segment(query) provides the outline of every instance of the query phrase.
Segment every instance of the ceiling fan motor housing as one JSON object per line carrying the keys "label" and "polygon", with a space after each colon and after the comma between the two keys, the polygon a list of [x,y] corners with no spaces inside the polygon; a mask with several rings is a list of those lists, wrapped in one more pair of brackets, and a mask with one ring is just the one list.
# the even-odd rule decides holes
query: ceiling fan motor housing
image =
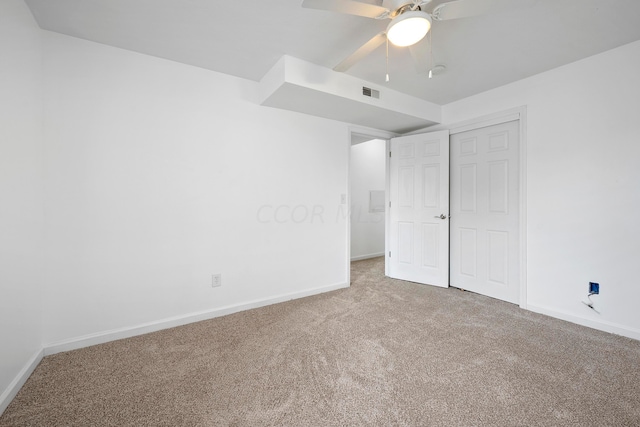
{"label": "ceiling fan motor housing", "polygon": [[[389,17],[393,19],[395,17],[405,12],[410,10],[417,2],[410,0],[383,0],[382,6],[390,11]],[[418,2],[423,5],[430,3],[431,0],[425,1]]]}

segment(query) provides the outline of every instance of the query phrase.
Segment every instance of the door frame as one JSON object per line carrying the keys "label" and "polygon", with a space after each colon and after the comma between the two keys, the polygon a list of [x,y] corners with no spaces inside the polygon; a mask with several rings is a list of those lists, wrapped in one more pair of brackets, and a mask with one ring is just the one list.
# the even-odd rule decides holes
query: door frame
{"label": "door frame", "polygon": [[449,129],[451,135],[518,120],[519,124],[519,197],[519,254],[518,258],[520,271],[519,272],[520,287],[519,292],[519,307],[527,310],[527,257],[526,253],[527,243],[527,212],[526,208],[527,196],[527,172],[526,168],[527,164],[527,112],[526,105],[514,108],[445,126],[438,125],[437,128]]}
{"label": "door frame", "polygon": [[[395,133],[352,125],[348,127],[348,133],[346,149],[347,149],[347,178],[346,201],[347,205],[346,232],[346,274],[347,282],[350,287],[351,281],[351,271],[350,267],[351,261],[351,183],[352,179],[351,172],[351,149],[353,136],[363,137],[369,137],[372,139],[380,139],[385,141],[385,152],[389,153],[390,149],[390,139],[399,135]],[[390,165],[388,153],[385,161],[385,248],[385,275],[387,275],[388,269],[388,258],[386,254],[388,254],[389,237],[388,234],[389,226],[387,222],[389,217],[389,169]]]}

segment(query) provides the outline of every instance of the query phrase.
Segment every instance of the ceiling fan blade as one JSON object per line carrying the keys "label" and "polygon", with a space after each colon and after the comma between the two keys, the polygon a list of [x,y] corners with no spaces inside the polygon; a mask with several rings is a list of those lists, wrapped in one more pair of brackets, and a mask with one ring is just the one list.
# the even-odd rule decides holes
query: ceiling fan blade
{"label": "ceiling fan blade", "polygon": [[495,11],[503,11],[526,6],[531,0],[524,1],[512,0],[456,0],[443,3],[434,8],[432,15],[433,19],[439,21],[471,17],[480,15]]}
{"label": "ceiling fan blade", "polygon": [[416,70],[419,75],[428,75],[430,67],[430,49],[429,42],[426,36],[424,39],[417,43],[413,45],[409,46],[409,50],[415,65]]}
{"label": "ceiling fan blade", "polygon": [[389,16],[390,11],[383,7],[365,3],[349,0],[303,0],[302,7],[306,8],[324,10],[348,14],[372,18],[385,18]]}
{"label": "ceiling fan blade", "polygon": [[386,32],[381,32],[375,36],[358,49],[348,57],[340,63],[333,68],[334,71],[344,72],[368,55],[386,41]]}

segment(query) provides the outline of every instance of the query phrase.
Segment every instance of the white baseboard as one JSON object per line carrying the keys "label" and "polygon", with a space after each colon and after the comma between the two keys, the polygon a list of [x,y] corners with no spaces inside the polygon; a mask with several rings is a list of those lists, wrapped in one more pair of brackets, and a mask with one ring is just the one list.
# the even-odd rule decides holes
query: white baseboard
{"label": "white baseboard", "polygon": [[363,255],[351,257],[351,261],[356,261],[368,259],[373,258],[380,257],[384,256],[384,252],[379,252],[381,253],[376,253]]}
{"label": "white baseboard", "polygon": [[167,318],[134,326],[121,328],[87,335],[58,342],[51,343],[44,345],[44,356],[61,352],[68,351],[144,334],[170,328],[227,315],[242,311],[296,299],[349,287],[348,283],[340,283],[277,296],[224,307]]}
{"label": "white baseboard", "polygon": [[0,416],[4,412],[14,398],[41,361],[44,354],[43,350],[41,349],[34,354],[21,370],[13,381],[9,385],[5,391],[0,396]]}
{"label": "white baseboard", "polygon": [[638,340],[640,340],[640,330],[613,323],[611,322],[595,320],[560,311],[545,307],[528,304],[527,306],[527,310],[546,315],[577,324],[599,330],[619,335]]}

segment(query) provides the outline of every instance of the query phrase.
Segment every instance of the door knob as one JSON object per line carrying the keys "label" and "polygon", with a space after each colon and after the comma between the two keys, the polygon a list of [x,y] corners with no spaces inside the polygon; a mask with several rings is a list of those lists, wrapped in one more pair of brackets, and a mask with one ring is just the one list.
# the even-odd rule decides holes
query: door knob
{"label": "door knob", "polygon": [[444,214],[439,215],[441,216],[434,216],[434,218],[436,218],[443,219],[443,220],[447,218]]}

